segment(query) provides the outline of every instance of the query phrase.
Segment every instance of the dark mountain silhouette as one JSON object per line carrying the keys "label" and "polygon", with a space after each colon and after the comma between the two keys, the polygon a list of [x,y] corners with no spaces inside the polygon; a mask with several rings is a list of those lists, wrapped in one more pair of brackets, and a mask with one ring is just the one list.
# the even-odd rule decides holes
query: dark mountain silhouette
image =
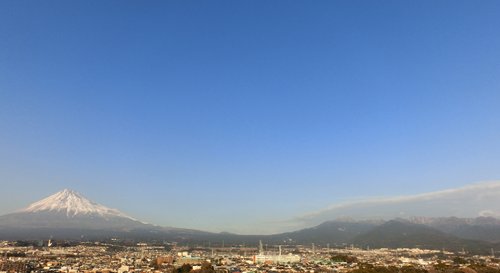
{"label": "dark mountain silhouette", "polygon": [[395,220],[404,223],[411,223],[425,225],[456,236],[462,238],[467,239],[480,240],[492,242],[500,242],[500,220],[493,217],[461,218],[453,217],[415,217],[413,216],[407,219],[396,218]]}
{"label": "dark mountain silhouette", "polygon": [[455,236],[427,226],[411,223],[403,223],[399,221],[391,220],[384,224],[376,227],[372,230],[353,239],[349,243],[372,248],[414,248],[416,247],[424,249],[444,249],[447,251],[458,252],[465,248],[468,252],[488,254],[491,248],[499,248],[500,244],[464,239]]}

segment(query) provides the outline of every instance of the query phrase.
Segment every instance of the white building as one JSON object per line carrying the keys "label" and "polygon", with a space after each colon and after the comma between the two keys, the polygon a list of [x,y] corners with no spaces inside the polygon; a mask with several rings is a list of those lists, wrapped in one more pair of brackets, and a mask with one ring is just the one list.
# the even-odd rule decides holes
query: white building
{"label": "white building", "polygon": [[294,263],[299,263],[301,259],[300,260],[300,256],[296,255],[292,255],[291,253],[287,255],[265,255],[261,254],[253,256],[254,263],[273,263],[277,264]]}

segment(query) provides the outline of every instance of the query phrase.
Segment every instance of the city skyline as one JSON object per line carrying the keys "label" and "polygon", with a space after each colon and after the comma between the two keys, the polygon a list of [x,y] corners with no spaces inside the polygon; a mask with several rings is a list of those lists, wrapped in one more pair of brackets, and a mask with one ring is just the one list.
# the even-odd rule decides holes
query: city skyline
{"label": "city skyline", "polygon": [[491,200],[500,198],[498,187],[500,179],[500,109],[499,2],[442,1],[370,2],[356,1],[196,2],[2,1],[0,11],[0,215],[13,212],[63,189],[72,189],[105,206],[115,208],[136,219],[158,225],[247,234],[267,234],[309,227],[344,214],[358,220],[373,214],[387,218],[396,215],[477,217],[481,214],[499,217],[500,207]]}

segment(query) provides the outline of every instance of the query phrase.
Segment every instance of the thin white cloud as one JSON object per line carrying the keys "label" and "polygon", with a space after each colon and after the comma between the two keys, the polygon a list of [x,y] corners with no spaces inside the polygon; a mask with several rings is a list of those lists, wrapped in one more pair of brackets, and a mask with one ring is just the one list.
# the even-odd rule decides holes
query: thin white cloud
{"label": "thin white cloud", "polygon": [[448,216],[467,217],[490,216],[498,217],[500,209],[500,181],[494,181],[490,182],[482,182],[458,188],[409,196],[401,196],[378,198],[374,198],[363,200],[346,202],[330,206],[321,210],[313,211],[274,223],[284,229],[289,230],[295,228],[309,227],[325,221],[335,219],[343,214],[359,220],[368,219],[389,219],[397,217],[421,216],[432,217]]}
{"label": "thin white cloud", "polygon": [[480,216],[489,217],[489,216],[494,217],[498,217],[500,216],[500,212],[491,210],[484,210],[479,213]]}

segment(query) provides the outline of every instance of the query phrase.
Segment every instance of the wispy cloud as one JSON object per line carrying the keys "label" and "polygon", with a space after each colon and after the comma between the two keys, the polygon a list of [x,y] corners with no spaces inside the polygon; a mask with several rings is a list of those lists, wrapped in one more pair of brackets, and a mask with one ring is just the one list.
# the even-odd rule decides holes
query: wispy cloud
{"label": "wispy cloud", "polygon": [[284,220],[273,222],[277,225],[284,229],[308,227],[318,224],[324,221],[331,220],[336,218],[343,214],[359,220],[368,219],[389,219],[397,217],[422,216],[431,217],[448,216],[467,217],[490,216],[500,217],[500,181],[495,181],[491,182],[482,182],[453,189],[408,196],[401,196],[373,198],[362,200],[346,202],[330,206],[321,210],[313,211]]}
{"label": "wispy cloud", "polygon": [[498,211],[489,210],[485,210],[480,212],[479,213],[480,216],[489,217],[489,216],[494,217],[498,217],[500,216],[500,212]]}

